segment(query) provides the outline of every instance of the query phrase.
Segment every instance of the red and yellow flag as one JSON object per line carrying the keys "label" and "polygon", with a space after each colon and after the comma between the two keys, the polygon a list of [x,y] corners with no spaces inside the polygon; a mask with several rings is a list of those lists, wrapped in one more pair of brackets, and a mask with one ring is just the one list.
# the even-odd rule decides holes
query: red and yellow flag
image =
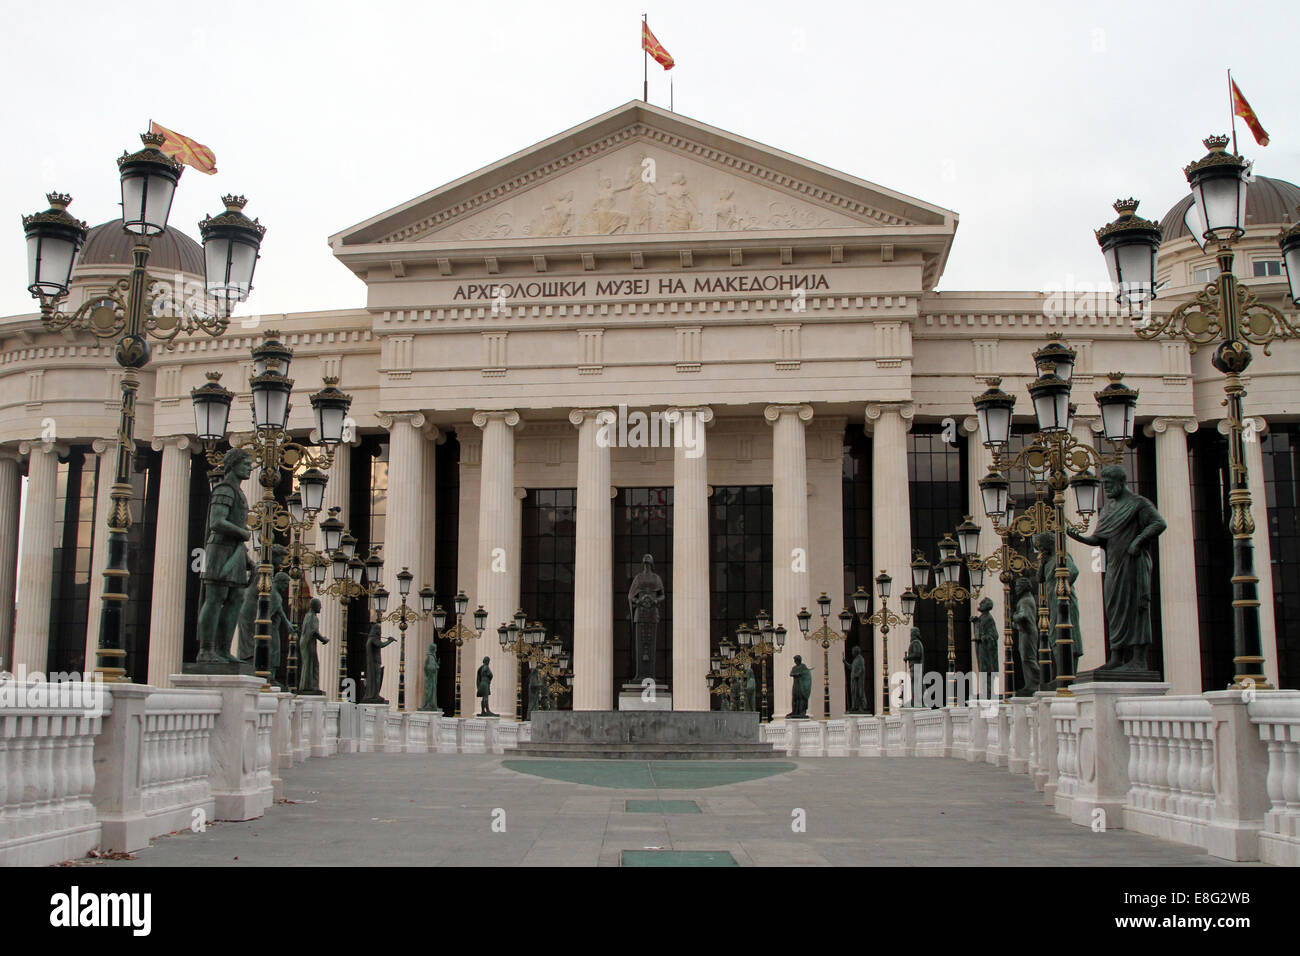
{"label": "red and yellow flag", "polygon": [[203,173],[210,175],[216,173],[215,156],[211,149],[189,138],[161,126],[151,121],[151,132],[163,135],[165,139],[160,151],[175,160],[190,166]]}
{"label": "red and yellow flag", "polygon": [[643,50],[659,63],[665,70],[669,70],[674,66],[675,62],[673,58],[659,42],[649,28],[647,23],[643,20],[642,39]]}
{"label": "red and yellow flag", "polygon": [[1269,138],[1259,121],[1255,113],[1241,93],[1234,80],[1230,80],[1231,87],[1233,114],[1240,117],[1247,123],[1259,146],[1268,146]]}

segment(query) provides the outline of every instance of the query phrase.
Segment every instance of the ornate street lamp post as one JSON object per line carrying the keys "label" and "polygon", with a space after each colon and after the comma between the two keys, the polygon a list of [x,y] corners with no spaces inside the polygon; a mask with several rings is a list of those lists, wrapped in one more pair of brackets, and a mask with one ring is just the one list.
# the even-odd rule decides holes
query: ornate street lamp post
{"label": "ornate street lamp post", "polygon": [[[1203,141],[1209,153],[1184,169],[1193,197],[1187,220],[1194,239],[1204,248],[1213,243],[1220,274],[1193,298],[1165,315],[1154,315],[1133,327],[1139,338],[1154,339],[1163,335],[1185,340],[1192,354],[1204,345],[1215,345],[1211,364],[1224,375],[1229,431],[1229,529],[1233,537],[1233,573],[1234,687],[1268,688],[1259,625],[1259,604],[1254,563],[1252,507],[1244,445],[1244,387],[1240,378],[1253,360],[1249,344],[1261,345],[1268,356],[1272,341],[1300,336],[1300,329],[1275,308],[1261,301],[1233,275],[1233,246],[1245,233],[1250,162],[1227,150],[1228,136],[1211,136]],[[1140,263],[1140,274],[1127,298],[1143,302],[1156,297],[1153,281],[1154,253],[1161,239],[1160,225],[1135,216],[1137,203],[1130,199],[1115,203],[1119,218],[1096,232],[1114,278],[1115,262]],[[1292,300],[1300,305],[1300,227],[1293,227],[1279,237]],[[1150,259],[1142,252],[1151,247]]]}
{"label": "ornate street lamp post", "polygon": [[408,606],[407,601],[414,576],[405,565],[397,575],[401,602],[399,608],[390,613],[386,612],[390,593],[383,586],[377,588],[373,595],[377,621],[387,621],[398,625],[400,633],[398,711],[405,712],[405,641],[407,628],[410,624],[426,620],[434,616],[434,592],[429,586],[422,587],[418,593],[421,606],[419,612]]}
{"label": "ornate street lamp post", "polygon": [[[906,623],[906,617],[897,615],[888,608],[888,600],[892,587],[892,577],[883,571],[875,579],[881,606],[875,613],[868,614],[870,600],[868,592],[860,585],[852,595],[854,611],[862,625],[869,627],[879,627],[882,635],[881,675],[881,715],[888,716],[890,712],[890,699],[888,665],[888,634],[891,626],[898,626]],[[915,598],[913,594],[911,604],[914,608]],[[905,615],[910,617],[910,610],[905,610]],[[840,614],[842,619],[847,609]]]}
{"label": "ornate street lamp post", "polygon": [[473,617],[475,630],[471,631],[463,625],[463,619],[468,607],[468,599],[462,589],[455,597],[456,624],[444,631],[440,631],[441,625],[436,617],[439,611],[435,610],[435,623],[436,637],[450,642],[455,647],[455,706],[454,717],[462,717],[462,659],[461,649],[465,643],[475,640],[486,629],[487,611],[480,604],[474,612]]}
{"label": "ornate street lamp post", "polygon": [[816,601],[823,624],[814,632],[810,632],[811,614],[805,606],[796,616],[799,628],[805,638],[820,643],[823,649],[824,703],[824,720],[830,720],[829,657],[829,648],[834,641],[846,640],[853,616],[845,609],[839,617],[842,630],[838,633],[831,629],[828,624],[831,602],[826,592],[822,591]]}
{"label": "ornate street lamp post", "polygon": [[[1057,621],[1053,641],[1057,695],[1071,696],[1068,686],[1074,680],[1074,641],[1070,619],[1071,588],[1066,547],[1066,528],[1085,534],[1097,508],[1100,482],[1096,475],[1102,465],[1122,463],[1122,446],[1132,439],[1138,392],[1123,385],[1121,373],[1109,373],[1110,384],[1094,395],[1101,413],[1104,437],[1116,448],[1105,454],[1075,439],[1070,429],[1074,410],[1069,402],[1075,354],[1062,340],[1054,339],[1033,354],[1039,377],[1027,386],[1033,400],[1038,429],[1016,455],[1007,454],[1015,397],[1000,390],[1000,378],[988,379],[989,388],[974,400],[983,442],[991,451],[990,475],[979,481],[987,515],[998,514],[996,496],[1001,493],[1005,502],[1004,472],[1018,467],[1051,490],[1052,503],[1040,502],[1016,520],[1017,527],[1031,525],[1055,537],[1054,595]],[[1073,489],[1080,522],[1069,521],[1065,514],[1065,488]],[[1044,686],[1052,679],[1045,663],[1042,676]]]}
{"label": "ornate street lamp post", "polygon": [[226,212],[199,223],[204,246],[207,302],[195,307],[179,290],[169,290],[147,274],[151,238],[164,233],[182,166],[160,151],[164,138],[158,134],[142,134],[143,150],[119,158],[123,230],[135,236],[131,276],[92,296],[72,313],[59,312],[58,303],[68,295],[72,272],[87,235],[86,224],[66,213],[72,197],[55,192],[48,194],[49,210],[22,218],[28,249],[28,290],[39,300],[43,326],[50,331],[83,330],[103,339],[116,339],[115,359],[122,368],[121,407],[113,485],[107,519],[107,552],[95,670],[107,682],[127,680],[122,632],[129,575],[127,561],[136,396],[142,370],[150,360],[149,336],[172,348],[177,335],[200,332],[219,337],[226,329],[231,308],[248,296],[265,227],[243,215],[244,197],[225,196]]}
{"label": "ornate street lamp post", "polygon": [[[970,576],[970,587],[961,586],[960,579],[963,563],[958,556],[961,547],[949,532],[937,545],[941,557],[937,565],[932,566],[921,551],[916,551],[911,567],[912,584],[903,598],[904,615],[909,619],[918,600],[932,600],[945,606],[947,619],[947,656],[946,689],[949,707],[956,707],[956,671],[954,611],[956,605],[978,596],[982,583],[983,569],[968,556],[967,566]],[[936,584],[933,588],[928,587],[933,567]]]}
{"label": "ornate street lamp post", "polygon": [[783,624],[774,626],[770,616],[766,610],[759,610],[754,627],[743,623],[737,628],[736,643],[749,657],[760,664],[761,685],[760,721],[771,722],[772,715],[769,703],[767,669],[768,660],[779,650],[784,648],[787,636],[787,631]]}
{"label": "ornate street lamp post", "polygon": [[522,698],[523,676],[523,665],[528,664],[532,669],[545,657],[546,632],[543,625],[539,622],[528,623],[526,613],[521,609],[517,610],[512,620],[508,623],[502,623],[498,629],[498,639],[502,649],[513,653],[517,661],[516,676],[516,693],[515,720],[522,723],[524,717]]}
{"label": "ornate street lamp post", "polygon": [[[383,562],[378,546],[373,549],[368,559],[364,562],[356,556],[356,538],[345,530],[337,517],[338,508],[332,508],[330,513],[337,526],[330,524],[330,518],[323,522],[325,553],[330,555],[330,566],[333,583],[320,589],[320,593],[335,597],[340,601],[342,634],[340,639],[338,681],[340,699],[353,702],[354,695],[349,692],[348,659],[348,621],[350,605],[356,598],[370,598],[380,585]],[[367,605],[367,621],[370,619]]]}
{"label": "ornate street lamp post", "polygon": [[[323,500],[325,472],[332,466],[335,448],[342,440],[342,418],[332,414],[334,403],[329,378],[325,388],[311,396],[323,455],[314,455],[307,446],[293,439],[287,430],[293,380],[287,377],[293,353],[278,340],[278,332],[267,331],[261,344],[253,347],[252,403],[254,432],[232,441],[230,446],[247,451],[258,470],[263,492],[261,500],[249,509],[248,521],[255,549],[261,553],[257,573],[258,600],[255,624],[255,674],[266,679],[265,691],[271,686],[273,664],[271,654],[273,548],[275,536],[291,529],[295,517],[275,500],[274,489],[281,472],[300,476],[303,499],[318,511]],[[191,391],[199,440],[203,441],[210,465],[221,468],[227,453],[217,450],[217,443],[224,440],[232,394],[218,384],[219,373],[208,373],[208,383]],[[307,524],[305,506],[303,524]]]}

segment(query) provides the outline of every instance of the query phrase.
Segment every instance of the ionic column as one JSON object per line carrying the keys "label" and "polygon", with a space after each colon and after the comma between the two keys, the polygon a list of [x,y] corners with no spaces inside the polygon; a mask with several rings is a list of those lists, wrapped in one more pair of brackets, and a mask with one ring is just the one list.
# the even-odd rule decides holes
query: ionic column
{"label": "ionic column", "polygon": [[15,626],[13,672],[24,667],[29,675],[34,672],[45,673],[47,669],[55,535],[58,455],[67,451],[54,443],[22,442],[20,452],[29,456],[26,506],[23,517],[23,534],[18,575],[18,602]]}
{"label": "ionic column", "polygon": [[[323,597],[319,620],[320,631],[328,640],[328,644],[318,645],[320,686],[330,701],[339,699],[338,671],[342,642],[345,638],[343,627],[343,601],[336,597]],[[338,518],[350,529],[350,481],[352,442],[343,442],[335,447],[333,464],[329,470],[322,511],[317,523],[317,548],[324,546],[318,521],[328,518],[330,508],[339,507]],[[327,586],[334,583],[331,568],[327,577]]]}
{"label": "ionic column", "polygon": [[0,671],[10,670],[13,654],[14,620],[13,608],[18,567],[18,541],[21,483],[19,468],[19,457],[13,448],[0,449]]}
{"label": "ionic column", "polygon": [[511,618],[518,604],[519,556],[516,534],[514,482],[515,447],[514,428],[520,425],[520,415],[514,410],[476,411],[471,421],[482,433],[476,596],[489,615],[483,639],[468,645],[470,658],[464,662],[464,711],[467,716],[477,713],[478,705],[475,695],[475,675],[482,657],[488,657],[494,677],[491,687],[490,710],[511,720],[514,714],[516,664],[513,654],[502,649],[496,638],[497,627]]}
{"label": "ionic column", "polygon": [[[103,574],[108,562],[108,528],[105,520],[112,503],[111,496],[115,465],[116,441],[98,438],[92,441],[92,448],[97,464],[95,518],[92,534],[92,555],[89,586],[89,596],[83,672],[89,674],[93,672],[96,662],[102,610]],[[89,454],[84,467],[91,467]]]}
{"label": "ionic column", "polygon": [[[706,425],[713,420],[713,409],[701,406],[673,409],[680,440],[674,442],[674,513],[672,586],[673,604],[673,664],[672,689],[674,710],[705,711],[712,709],[706,678],[709,668],[710,646],[710,589]],[[805,494],[804,539],[807,535]]]}
{"label": "ionic column", "polygon": [[[1094,556],[1095,549],[1067,538],[1067,552],[1073,559],[1079,571],[1074,587],[1078,596],[1080,627],[1085,651],[1076,667],[1077,674],[1100,666],[1106,662],[1105,619],[1101,574],[1093,566],[1103,567],[1104,558],[1100,551]],[[1100,432],[1101,425],[1099,417],[1075,415],[1073,433],[1075,440],[1092,447],[1095,440],[1094,435]],[[1067,488],[1065,493],[1067,516],[1076,517],[1073,492]],[[1096,516],[1092,521],[1095,528]]]}
{"label": "ionic column", "polygon": [[[866,428],[872,438],[872,554],[875,569],[888,572],[894,580],[893,603],[897,608],[897,597],[911,582],[910,564],[912,560],[911,521],[907,436],[914,410],[912,403],[870,403],[865,408]],[[891,676],[904,670],[904,656],[910,641],[910,627],[892,628],[887,664]],[[876,673],[871,676],[878,686],[882,644],[880,632],[876,629],[873,639]],[[874,590],[873,585],[863,581],[863,586]]]}
{"label": "ionic column", "polygon": [[[385,526],[383,585],[389,592],[388,614],[401,608],[401,596],[397,575],[405,566],[413,576],[407,607],[419,608],[417,592],[424,583],[422,560],[424,440],[420,431],[426,424],[425,416],[419,412],[379,413],[380,424],[389,431],[388,505]],[[382,650],[384,672],[382,694],[396,710],[399,700],[399,675],[402,643],[400,629],[396,624],[384,623],[383,635],[398,639]],[[408,624],[406,635],[406,710],[418,710],[418,700],[414,700],[411,657],[419,624]]]}
{"label": "ionic column", "polygon": [[[1244,442],[1246,466],[1248,470],[1248,485],[1251,496],[1251,511],[1255,526],[1253,538],[1254,552],[1254,572],[1258,579],[1257,596],[1260,602],[1259,621],[1262,654],[1265,659],[1265,676],[1273,688],[1279,687],[1279,669],[1271,559],[1271,548],[1268,531],[1267,503],[1261,444],[1268,427],[1266,419],[1261,416],[1253,416],[1254,430],[1246,434],[1251,438]],[[1226,420],[1220,422],[1220,431],[1226,433]]]}
{"label": "ionic column", "polygon": [[153,583],[147,679],[152,686],[170,687],[170,675],[182,673],[187,575],[193,574],[188,547],[191,438],[180,436],[153,440],[152,449],[162,452],[161,473],[153,559]]}
{"label": "ionic column", "polygon": [[612,557],[612,515],[610,501],[610,438],[607,431],[616,418],[609,409],[575,409],[569,413],[569,421],[578,428],[578,465],[575,543],[575,585],[573,649],[573,710],[613,710]]}
{"label": "ionic column", "polygon": [[822,704],[820,647],[815,655],[809,650],[814,644],[803,637],[798,627],[797,613],[809,604],[807,477],[805,425],[813,416],[813,409],[807,404],[768,405],[763,414],[773,430],[773,624],[785,624],[788,634],[786,646],[775,654],[773,661],[773,714],[778,717],[789,711],[792,702],[790,669],[795,655],[802,655],[804,664],[814,671],[808,709],[810,718],[820,714]]}
{"label": "ionic column", "polygon": [[[413,607],[419,608],[419,600],[415,593],[425,585],[436,588],[435,569],[436,541],[436,447],[447,439],[436,425],[426,424],[421,431],[421,442],[423,485],[419,490],[421,505],[420,546],[420,563],[423,575],[412,584]],[[409,710],[418,710],[424,698],[424,661],[426,652],[433,638],[433,623],[423,620],[408,630],[407,692]],[[435,603],[440,603],[454,620],[454,594],[443,595],[435,593]]]}
{"label": "ionic column", "polygon": [[1144,433],[1155,436],[1158,507],[1168,526],[1156,540],[1160,561],[1160,587],[1164,681],[1170,683],[1172,694],[1199,694],[1202,689],[1201,656],[1195,561],[1191,490],[1186,435],[1196,432],[1198,424],[1195,418],[1158,417],[1146,426]]}

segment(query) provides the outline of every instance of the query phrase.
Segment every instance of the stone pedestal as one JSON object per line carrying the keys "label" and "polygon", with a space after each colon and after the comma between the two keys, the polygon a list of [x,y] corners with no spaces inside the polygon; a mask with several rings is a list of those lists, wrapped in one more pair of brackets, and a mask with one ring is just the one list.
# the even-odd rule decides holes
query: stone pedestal
{"label": "stone pedestal", "polygon": [[241,675],[181,675],[172,675],[172,686],[216,692],[221,696],[221,709],[212,734],[210,779],[216,820],[243,821],[260,817],[275,799],[270,780],[260,781],[258,771],[258,718],[259,692],[264,683],[260,678]]}
{"label": "stone pedestal", "polygon": [[1032,744],[1033,727],[1029,718],[1032,701],[1030,697],[1012,697],[1009,707],[1009,738],[1008,754],[1006,766],[1011,773],[1023,774],[1029,773]]}
{"label": "stone pedestal", "polygon": [[1225,690],[1202,694],[1209,703],[1215,726],[1216,772],[1215,800],[1206,836],[1206,849],[1212,856],[1235,861],[1259,860],[1259,835],[1264,825],[1264,817],[1271,809],[1266,782],[1269,766],[1268,748],[1250,719],[1247,704],[1241,691]]}
{"label": "stone pedestal", "polygon": [[990,705],[980,702],[968,705],[969,721],[969,743],[964,755],[967,762],[984,762],[988,748],[988,725],[989,715],[996,713],[996,704]]}
{"label": "stone pedestal", "polygon": [[1171,686],[1164,683],[1076,683],[1071,686],[1078,708],[1077,768],[1078,778],[1070,808],[1070,820],[1077,825],[1089,826],[1093,824],[1095,810],[1102,809],[1106,829],[1123,828],[1123,809],[1130,785],[1128,773],[1129,745],[1116,714],[1116,704],[1121,697],[1164,696]]}
{"label": "stone pedestal", "polygon": [[633,682],[623,684],[619,696],[618,711],[673,711],[672,696],[669,685],[656,683],[652,687]]}
{"label": "stone pedestal", "polygon": [[879,757],[884,755],[883,740],[883,731],[884,719],[875,717],[855,717],[850,719],[856,724],[856,731],[857,755],[867,757]]}
{"label": "stone pedestal", "polygon": [[1043,793],[1044,804],[1054,808],[1057,785],[1056,763],[1057,745],[1055,729],[1051,715],[1051,703],[1057,696],[1055,690],[1036,692],[1034,696],[1036,704],[1033,723],[1035,760],[1031,769],[1036,790]]}
{"label": "stone pedestal", "polygon": [[325,713],[326,701],[323,696],[300,697],[307,749],[306,757],[322,757],[329,756],[331,752],[326,742],[325,723]]}
{"label": "stone pedestal", "polygon": [[464,718],[461,722],[461,753],[490,753],[495,752],[496,735],[496,727],[500,720],[499,716]]}
{"label": "stone pedestal", "polygon": [[847,756],[852,752],[856,751],[856,724],[852,720],[841,718],[825,721],[825,757],[840,757]]}
{"label": "stone pedestal", "polygon": [[460,753],[462,719],[452,717],[436,716],[435,721],[435,737],[437,753]]}
{"label": "stone pedestal", "polygon": [[384,752],[384,738],[386,726],[386,716],[389,711],[388,704],[358,704],[360,715],[359,751],[363,753]]}

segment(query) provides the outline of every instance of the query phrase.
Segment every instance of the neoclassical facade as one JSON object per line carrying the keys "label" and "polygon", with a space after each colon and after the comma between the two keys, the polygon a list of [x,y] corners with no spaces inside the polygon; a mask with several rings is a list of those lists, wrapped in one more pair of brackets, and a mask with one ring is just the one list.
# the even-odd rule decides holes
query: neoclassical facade
{"label": "neoclassical facade", "polygon": [[[1033,351],[1058,332],[1076,349],[1077,438],[1101,443],[1094,393],[1114,370],[1139,391],[1140,435],[1125,457],[1133,487],[1155,501],[1170,526],[1159,542],[1155,662],[1178,693],[1226,685],[1231,673],[1230,553],[1223,518],[1222,376],[1180,340],[1141,341],[1107,297],[1076,290],[1001,293],[936,291],[950,253],[959,253],[956,213],[636,101],[329,237],[335,255],[368,289],[364,309],[236,318],[221,339],[194,338],[155,352],[139,395],[128,668],[134,679],[163,685],[191,654],[207,479],[188,394],[214,368],[236,393],[231,429],[248,427],[250,347],[272,328],[294,352],[294,431],[310,432],[308,394],[333,375],[353,398],[351,440],[338,449],[326,496],[364,548],[382,544],[388,590],[405,566],[449,608],[458,589],[489,612],[489,633],[462,649],[466,685],[484,655],[494,670],[492,710],[514,713],[516,662],[498,646],[494,627],[520,607],[573,648],[575,709],[611,709],[632,669],[628,585],[648,553],[666,584],[658,669],[679,710],[711,707],[705,676],[712,646],[764,607],[790,631],[768,674],[775,714],[788,710],[793,655],[814,668],[813,716],[822,713],[823,648],[799,635],[795,615],[827,591],[834,613],[885,568],[902,591],[915,548],[933,557],[936,541],[970,513],[984,526],[983,550],[994,546],[975,483],[989,468],[970,400],[995,375],[1019,400],[1017,423],[1028,431]],[[107,464],[119,412],[112,350],[86,334],[47,334],[35,313],[0,319],[0,595],[19,594],[14,616],[0,615],[0,652],[7,667],[79,670],[97,631]],[[1258,357],[1247,378],[1250,468],[1267,674],[1287,687],[1300,681],[1300,532],[1296,531],[1300,345],[1287,342]],[[1237,253],[1237,273],[1265,302],[1284,307],[1276,235],[1300,188],[1261,177],[1251,190],[1251,226]],[[1156,309],[1170,309],[1202,285],[1214,260],[1187,236],[1180,203],[1167,216]],[[96,228],[79,264],[71,304],[127,272],[130,249],[113,223]],[[1090,549],[1077,546],[1085,668],[1104,661],[1102,571]],[[202,281],[196,243],[170,229],[150,264],[156,278]],[[429,623],[406,632],[407,707],[418,706]],[[945,669],[947,635],[941,608],[919,614],[928,669]],[[847,643],[866,652],[877,700],[883,641],[855,624]],[[844,643],[829,650],[832,713],[845,709]],[[364,606],[349,611],[349,671],[359,668]],[[321,681],[336,690],[339,640],[322,648]],[[400,643],[386,649],[384,696],[395,702]],[[345,633],[340,602],[326,597],[322,633]],[[959,608],[958,664],[970,667],[968,610]],[[887,669],[902,670],[905,634],[890,633]],[[444,648],[440,699],[450,697],[452,650]],[[1002,621],[1001,586],[985,586]],[[27,486],[18,548],[20,480]]]}

